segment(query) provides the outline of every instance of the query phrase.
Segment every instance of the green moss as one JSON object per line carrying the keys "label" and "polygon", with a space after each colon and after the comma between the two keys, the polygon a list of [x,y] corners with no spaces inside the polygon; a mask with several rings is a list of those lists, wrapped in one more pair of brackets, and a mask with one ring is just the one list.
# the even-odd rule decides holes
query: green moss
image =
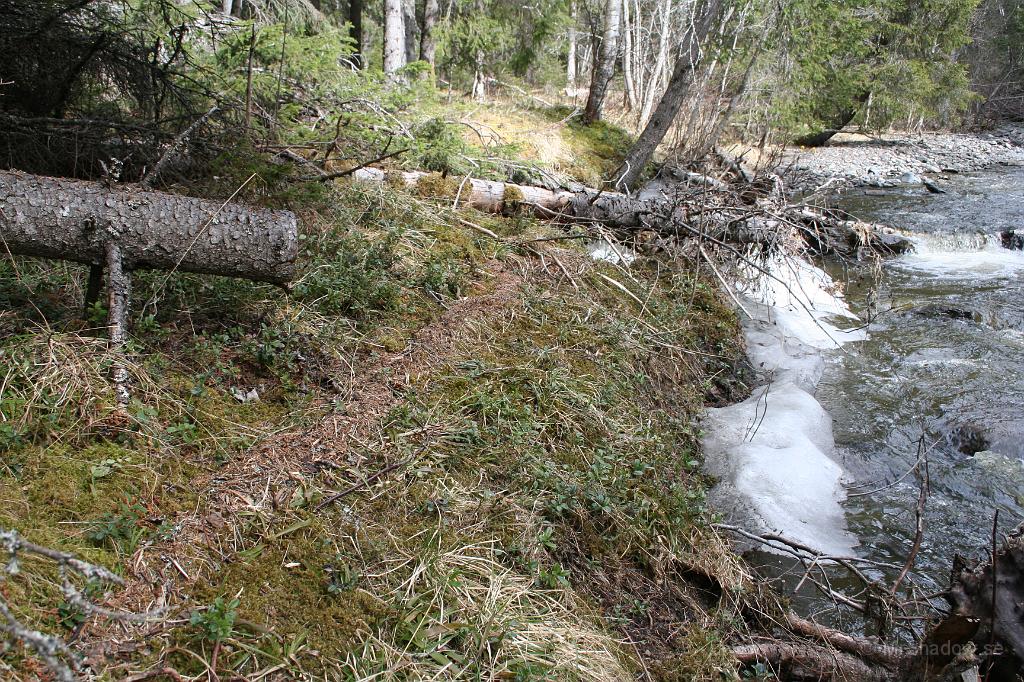
{"label": "green moss", "polygon": [[436,172],[422,176],[417,180],[416,187],[416,193],[423,198],[438,199],[452,199],[457,195],[460,185],[459,181],[454,178]]}
{"label": "green moss", "polygon": [[[199,606],[222,594],[240,594],[239,617],[288,641],[303,634],[309,645],[327,659],[343,658],[356,644],[377,631],[390,612],[386,603],[366,590],[365,580],[360,573],[362,567],[356,559],[339,554],[322,523],[315,521],[309,527],[278,539],[265,539],[247,551],[234,556],[215,579],[192,594],[192,601]],[[349,567],[344,577],[336,576],[342,566]]]}

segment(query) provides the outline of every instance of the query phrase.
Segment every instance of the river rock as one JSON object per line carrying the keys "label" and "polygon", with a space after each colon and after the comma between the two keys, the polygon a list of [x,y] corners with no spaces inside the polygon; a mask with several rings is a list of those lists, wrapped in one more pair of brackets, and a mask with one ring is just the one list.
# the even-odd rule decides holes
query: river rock
{"label": "river rock", "polygon": [[990,442],[988,438],[981,428],[976,425],[970,424],[964,424],[953,427],[947,435],[946,439],[949,444],[960,452],[966,455],[972,456],[979,452],[988,450],[990,446]]}
{"label": "river rock", "polygon": [[910,252],[913,248],[913,242],[908,238],[896,233],[889,233],[881,231],[875,231],[874,236],[878,245],[883,249],[894,255],[902,255]]}
{"label": "river rock", "polygon": [[913,309],[912,312],[917,315],[929,318],[936,318],[943,317],[956,320],[973,321],[976,319],[974,311],[964,308],[955,306],[940,304],[926,304]]}
{"label": "river rock", "polygon": [[1000,235],[1002,248],[1013,250],[1024,250],[1024,234],[1019,234],[1014,231],[1016,230],[1005,230]]}

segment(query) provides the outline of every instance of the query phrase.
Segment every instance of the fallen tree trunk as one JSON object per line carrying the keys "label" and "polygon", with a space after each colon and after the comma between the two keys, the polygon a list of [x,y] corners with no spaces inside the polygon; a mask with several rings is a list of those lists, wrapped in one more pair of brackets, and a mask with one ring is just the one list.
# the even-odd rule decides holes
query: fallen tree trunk
{"label": "fallen tree trunk", "polygon": [[995,548],[995,531],[993,531],[993,550],[986,562],[968,562],[959,556],[954,558],[950,588],[945,596],[951,607],[950,613],[928,632],[908,680],[930,680],[942,675],[969,656],[977,661],[985,678],[993,680],[1013,680],[1024,670],[1024,570],[1024,523],[1007,536],[1001,547]]}
{"label": "fallen tree trunk", "polygon": [[805,644],[771,641],[734,647],[732,652],[739,662],[746,665],[761,663],[768,666],[783,679],[798,680],[837,681],[856,680],[860,682],[885,681],[896,679],[892,670],[869,663],[856,656],[809,643]]}
{"label": "fallen tree trunk", "polygon": [[125,270],[144,269],[181,270],[283,284],[294,278],[298,246],[297,222],[292,212],[272,211],[157,192],[109,187],[102,183],[42,177],[16,172],[0,172],[0,248],[13,254],[67,260],[92,265],[104,265],[108,244],[115,243],[119,248],[121,262]]}
{"label": "fallen tree trunk", "polygon": [[668,187],[656,195],[643,196],[583,188],[579,191],[555,190],[540,187],[471,178],[456,178],[420,171],[389,172],[369,167],[353,170],[350,175],[358,182],[394,184],[411,190],[427,198],[450,200],[453,207],[468,206],[484,212],[507,213],[527,208],[539,217],[601,224],[615,230],[650,230],[667,237],[707,235],[727,241],[745,244],[769,244],[778,239],[779,228],[785,223],[798,228],[811,248],[822,253],[837,253],[844,256],[858,256],[863,249],[888,255],[902,253],[910,249],[910,240],[880,226],[835,217],[801,206],[744,204],[736,202],[735,192],[722,182],[692,173],[687,185]]}

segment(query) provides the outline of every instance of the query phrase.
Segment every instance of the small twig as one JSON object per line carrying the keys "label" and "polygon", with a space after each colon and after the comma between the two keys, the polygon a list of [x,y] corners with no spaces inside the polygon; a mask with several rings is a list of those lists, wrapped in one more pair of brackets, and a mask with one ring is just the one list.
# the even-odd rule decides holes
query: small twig
{"label": "small twig", "polygon": [[174,139],[169,147],[157,162],[143,177],[139,182],[140,186],[147,189],[151,186],[152,182],[160,175],[169,161],[181,146],[207,119],[219,110],[218,106],[214,106]]}
{"label": "small twig", "polygon": [[396,470],[407,465],[413,461],[428,448],[426,443],[408,457],[393,463],[376,472],[358,483],[321,501],[316,507],[316,511],[320,511],[342,498],[370,485],[379,479]]}
{"label": "small twig", "polygon": [[995,661],[994,657],[996,633],[995,632],[995,624],[997,608],[996,598],[997,596],[998,574],[997,553],[997,535],[998,529],[999,509],[997,508],[994,514],[991,536],[992,581],[991,600],[990,633],[988,647],[988,658],[987,667],[984,682],[989,682],[990,677]]}
{"label": "small twig", "polygon": [[929,478],[927,454],[927,450],[924,445],[924,433],[918,441],[918,455],[917,472],[920,479],[920,488],[917,505],[915,510],[916,524],[915,538],[911,549],[904,565],[892,586],[890,594],[895,595],[897,590],[909,571],[913,566],[921,545],[924,529],[924,512],[929,490]]}
{"label": "small twig", "polygon": [[335,172],[312,176],[305,176],[293,179],[295,181],[311,181],[324,182],[350,175],[370,165],[392,158],[409,151],[409,148],[403,148],[364,162],[350,169]]}

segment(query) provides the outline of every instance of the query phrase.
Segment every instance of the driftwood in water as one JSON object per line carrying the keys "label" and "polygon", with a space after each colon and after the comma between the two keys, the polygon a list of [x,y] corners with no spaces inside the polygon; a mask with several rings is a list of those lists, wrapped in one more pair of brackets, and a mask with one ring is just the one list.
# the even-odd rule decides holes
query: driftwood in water
{"label": "driftwood in water", "polygon": [[886,682],[895,679],[893,671],[866,661],[854,655],[810,643],[796,643],[771,640],[764,642],[733,647],[732,652],[740,663],[746,665],[763,664],[784,675],[779,679],[830,681],[856,680],[860,682]]}
{"label": "driftwood in water", "polygon": [[470,178],[447,178],[420,171],[388,172],[373,168],[358,168],[350,174],[359,182],[393,183],[417,191],[426,196],[451,200],[453,205],[469,206],[485,212],[502,213],[527,208],[539,217],[600,224],[615,230],[651,230],[664,236],[708,236],[735,243],[761,244],[774,243],[783,224],[796,227],[813,249],[823,253],[833,252],[846,256],[857,256],[863,250],[886,254],[902,253],[910,248],[910,241],[881,227],[837,217],[801,206],[789,206],[780,201],[744,204],[729,186],[706,176],[691,175],[686,185],[669,186],[657,193],[634,195],[583,188],[579,192]]}
{"label": "driftwood in water", "polygon": [[109,187],[103,183],[41,177],[15,172],[0,172],[0,247],[15,254],[73,261],[90,265],[103,265],[109,242],[118,244],[124,269],[173,269],[283,284],[293,279],[298,248],[297,220],[291,212],[252,209],[236,204],[210,201],[158,192]]}
{"label": "driftwood in water", "polygon": [[1024,524],[1008,535],[1002,546],[982,562],[968,562],[958,555],[954,560],[950,588],[945,596],[951,607],[950,613],[929,632],[923,643],[913,671],[906,679],[927,680],[944,676],[948,668],[962,665],[968,657],[975,658],[985,678],[992,680],[1014,680],[1024,669],[1024,561]]}

